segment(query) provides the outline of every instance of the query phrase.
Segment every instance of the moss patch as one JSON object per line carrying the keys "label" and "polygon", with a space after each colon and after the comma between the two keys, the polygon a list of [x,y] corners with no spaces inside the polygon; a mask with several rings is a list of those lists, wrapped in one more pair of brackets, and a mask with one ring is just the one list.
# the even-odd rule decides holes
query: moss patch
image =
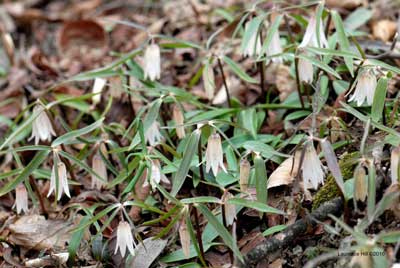
{"label": "moss patch", "polygon": [[[323,203],[341,195],[340,190],[337,185],[333,176],[329,174],[324,184],[319,191],[315,194],[312,209],[313,211],[317,208]],[[342,174],[344,180],[347,180],[353,177],[353,173],[358,161],[359,156],[359,152],[354,152],[352,153],[345,153],[339,161],[339,166],[341,170]]]}

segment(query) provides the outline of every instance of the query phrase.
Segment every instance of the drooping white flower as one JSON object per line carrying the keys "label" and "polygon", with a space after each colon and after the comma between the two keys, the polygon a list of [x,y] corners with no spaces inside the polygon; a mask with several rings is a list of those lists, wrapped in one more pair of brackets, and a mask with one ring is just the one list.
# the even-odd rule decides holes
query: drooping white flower
{"label": "drooping white flower", "polygon": [[400,183],[399,179],[400,167],[400,146],[398,146],[394,148],[391,153],[391,180],[392,184]]}
{"label": "drooping white flower", "polygon": [[28,196],[26,188],[25,188],[24,184],[21,183],[16,187],[15,192],[16,190],[15,202],[15,206],[18,214],[19,214],[23,211],[26,213],[28,210]]}
{"label": "drooping white flower", "polygon": [[96,78],[94,81],[93,87],[92,89],[92,93],[96,95],[93,95],[92,97],[92,101],[93,105],[97,105],[101,100],[101,94],[105,85],[106,85],[107,80],[102,78]]}
{"label": "drooping white flower", "polygon": [[128,248],[129,252],[133,255],[135,255],[134,248],[138,247],[133,238],[132,232],[129,223],[125,221],[121,221],[118,225],[117,230],[117,240],[114,255],[117,254],[119,248],[121,256],[124,257],[126,252],[126,248]]}
{"label": "drooping white flower", "polygon": [[303,83],[311,84],[313,81],[313,72],[314,72],[312,63],[308,60],[304,58],[299,58],[298,63],[298,68],[299,78],[300,82],[305,82]]}
{"label": "drooping white flower", "polygon": [[[52,171],[50,179],[50,186],[49,191],[47,197],[49,197],[53,191],[57,193],[57,200],[60,200],[64,191],[68,197],[72,197],[70,195],[67,176],[67,172],[65,164],[59,160],[58,161],[57,166],[53,165]],[[58,183],[55,181],[57,180],[56,171],[58,175]]]}
{"label": "drooping white flower", "polygon": [[32,134],[29,140],[35,138],[35,145],[39,144],[39,140],[46,141],[46,140],[51,141],[52,136],[56,136],[56,135],[49,118],[44,110],[44,106],[43,108],[40,104],[37,104],[33,109],[33,115],[38,114],[38,115],[33,122],[32,127]]}
{"label": "drooping white flower", "polygon": [[150,44],[146,49],[144,55],[144,79],[149,79],[152,81],[157,80],[155,79],[160,79],[161,71],[161,57],[160,50],[159,46],[155,44]]}
{"label": "drooping white flower", "polygon": [[315,16],[312,16],[309,21],[302,41],[298,48],[300,48],[308,46],[324,48],[328,47],[328,43],[325,35],[322,20],[320,20],[319,29],[319,44],[318,41],[317,24]]}
{"label": "drooping white flower", "polygon": [[175,105],[174,104],[173,109],[172,117],[175,122],[176,126],[176,133],[179,139],[181,139],[185,137],[185,129],[183,125],[184,123],[184,116],[181,109],[177,106],[179,105]]}
{"label": "drooping white flower", "polygon": [[314,189],[318,189],[319,184],[324,184],[324,173],[322,168],[322,164],[311,141],[309,141],[305,146],[305,151],[303,163],[302,168],[302,173],[304,184],[304,188],[307,189],[313,188]]}
{"label": "drooping white flower", "polygon": [[210,168],[215,176],[217,176],[219,169],[220,166],[226,174],[226,172],[227,172],[224,166],[223,159],[223,153],[221,139],[219,134],[215,133],[208,138],[205,161],[206,161],[206,172],[210,172]]}
{"label": "drooping white flower", "polygon": [[365,101],[365,99],[367,103],[370,107],[372,105],[376,87],[377,83],[376,77],[371,69],[369,69],[361,72],[357,80],[357,83],[353,94],[349,100],[350,101],[355,101],[357,104],[357,106],[361,106]]}
{"label": "drooping white flower", "polygon": [[213,69],[211,64],[206,64],[203,70],[202,77],[204,88],[206,95],[209,100],[213,99],[215,94],[215,78]]}
{"label": "drooping white flower", "polygon": [[[279,54],[281,54],[283,51],[280,41],[279,30],[276,30],[272,37],[271,43],[270,43],[268,48],[266,52],[267,56],[272,56]],[[271,60],[273,62],[277,63],[281,63],[282,61],[282,57],[278,56],[280,57],[272,57]]]}
{"label": "drooping white flower", "polygon": [[[254,32],[251,36],[248,42],[243,48],[243,49],[242,53],[244,57],[253,56],[257,56],[260,54],[262,46],[261,47],[261,42],[257,31],[254,31]],[[245,33],[248,29],[249,25],[250,22],[247,22],[245,25]]]}
{"label": "drooping white flower", "polygon": [[160,132],[160,126],[158,122],[156,121],[154,121],[150,126],[145,133],[145,137],[146,141],[147,142],[152,146],[154,146],[158,144],[163,138],[163,137]]}
{"label": "drooping white flower", "polygon": [[162,181],[163,182],[167,184],[170,184],[170,182],[167,178],[161,171],[161,167],[160,163],[158,159],[154,159],[152,160],[151,161],[151,169],[150,184],[153,190],[155,190],[157,185]]}
{"label": "drooping white flower", "polygon": [[103,180],[102,180],[93,174],[91,174],[91,179],[92,179],[91,183],[91,187],[100,190],[104,186],[106,181],[107,181],[108,176],[107,175],[107,169],[103,160],[100,154],[96,153],[93,157],[92,162],[92,167],[93,171],[99,175]]}

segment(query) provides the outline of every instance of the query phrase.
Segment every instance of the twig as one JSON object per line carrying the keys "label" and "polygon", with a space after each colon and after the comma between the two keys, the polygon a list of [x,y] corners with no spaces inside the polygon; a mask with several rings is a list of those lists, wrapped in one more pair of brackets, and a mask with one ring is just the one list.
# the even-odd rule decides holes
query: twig
{"label": "twig", "polygon": [[231,100],[229,90],[227,84],[226,79],[223,68],[220,58],[217,59],[218,64],[221,74],[223,81],[223,82],[227,97],[228,107],[231,108]]}
{"label": "twig", "polygon": [[317,209],[303,218],[297,221],[293,224],[289,226],[281,233],[265,241],[254,248],[250,252],[245,255],[245,264],[240,265],[242,268],[246,267],[257,267],[258,263],[274,253],[289,246],[293,246],[296,240],[299,236],[316,227],[318,223],[327,219],[328,219],[330,214],[338,216],[342,213],[343,200],[339,197],[336,198],[324,203]]}

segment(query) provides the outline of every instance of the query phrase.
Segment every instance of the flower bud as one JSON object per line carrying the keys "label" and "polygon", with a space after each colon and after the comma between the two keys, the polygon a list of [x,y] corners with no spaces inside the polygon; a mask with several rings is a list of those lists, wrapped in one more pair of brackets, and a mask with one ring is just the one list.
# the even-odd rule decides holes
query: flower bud
{"label": "flower bud", "polygon": [[298,70],[299,78],[300,82],[305,82],[303,83],[311,84],[313,81],[313,72],[314,72],[312,63],[308,60],[304,58],[299,58],[298,63]]}
{"label": "flower bud", "polygon": [[243,192],[247,192],[248,188],[249,179],[250,175],[250,164],[248,160],[247,159],[243,159],[240,163],[240,171],[239,178],[240,190]]}
{"label": "flower bud", "polygon": [[224,215],[226,222],[226,223],[228,226],[232,225],[236,217],[236,206],[228,203],[228,200],[234,197],[231,193],[227,192],[226,192],[222,198],[224,209],[225,214]]}
{"label": "flower bud", "polygon": [[355,200],[365,201],[366,197],[367,197],[368,189],[366,175],[366,171],[364,167],[360,164],[356,168],[354,172],[354,178],[355,182],[354,183],[354,196]]}
{"label": "flower bud", "polygon": [[173,120],[175,121],[176,127],[176,133],[179,139],[181,139],[185,137],[185,129],[183,125],[184,123],[184,117],[182,112],[180,108],[176,105],[174,105],[173,108]]}
{"label": "flower bud", "polygon": [[102,180],[92,173],[91,177],[92,179],[92,183],[91,187],[100,190],[104,186],[106,181],[107,181],[108,176],[107,175],[107,170],[104,162],[100,154],[96,153],[93,157],[92,162],[92,167],[93,171],[99,175],[103,180]]}
{"label": "flower bud", "polygon": [[392,184],[400,183],[399,179],[400,169],[400,146],[398,146],[394,148],[391,153],[391,178]]}
{"label": "flower bud", "polygon": [[186,258],[187,256],[187,259],[190,255],[190,243],[191,241],[189,231],[186,222],[185,218],[181,218],[183,219],[180,221],[179,231],[178,229],[180,241],[182,248],[182,250]]}
{"label": "flower bud", "polygon": [[206,95],[209,100],[211,100],[214,98],[215,92],[215,78],[213,69],[211,64],[206,64],[204,67],[203,71],[202,76],[203,83]]}

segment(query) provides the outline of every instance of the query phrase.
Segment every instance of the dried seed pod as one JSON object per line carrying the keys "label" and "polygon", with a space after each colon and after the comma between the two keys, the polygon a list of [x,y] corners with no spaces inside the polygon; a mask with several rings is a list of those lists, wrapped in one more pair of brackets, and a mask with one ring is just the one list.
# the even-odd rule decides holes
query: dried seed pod
{"label": "dried seed pod", "polygon": [[242,192],[247,192],[248,188],[249,179],[250,175],[250,164],[248,160],[246,159],[242,159],[240,163],[240,169],[239,180],[240,188]]}

